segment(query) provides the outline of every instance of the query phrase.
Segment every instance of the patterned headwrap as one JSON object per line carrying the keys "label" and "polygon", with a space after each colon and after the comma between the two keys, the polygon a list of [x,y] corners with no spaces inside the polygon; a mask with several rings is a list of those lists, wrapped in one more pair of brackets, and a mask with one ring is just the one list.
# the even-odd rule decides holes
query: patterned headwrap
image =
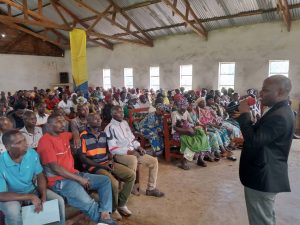
{"label": "patterned headwrap", "polygon": [[178,108],[188,108],[188,104],[189,106],[187,99],[185,98],[181,98],[183,99],[178,100],[176,104]]}

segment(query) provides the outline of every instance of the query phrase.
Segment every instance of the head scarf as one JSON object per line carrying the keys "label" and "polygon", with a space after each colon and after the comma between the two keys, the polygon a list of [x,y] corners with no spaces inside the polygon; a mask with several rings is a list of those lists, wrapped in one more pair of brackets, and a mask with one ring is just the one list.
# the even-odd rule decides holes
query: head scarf
{"label": "head scarf", "polygon": [[178,100],[176,104],[178,108],[187,108],[188,106],[188,102],[186,98],[181,98],[183,99]]}

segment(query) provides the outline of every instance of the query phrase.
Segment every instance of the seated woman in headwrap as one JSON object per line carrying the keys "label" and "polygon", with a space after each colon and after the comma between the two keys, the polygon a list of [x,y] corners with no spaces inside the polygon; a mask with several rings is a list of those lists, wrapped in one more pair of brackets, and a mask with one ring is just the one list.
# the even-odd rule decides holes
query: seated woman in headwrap
{"label": "seated woman in headwrap", "polygon": [[206,101],[208,107],[212,108],[215,112],[216,113],[212,115],[214,116],[216,121],[228,130],[230,137],[230,139],[239,138],[243,137],[242,136],[242,134],[239,128],[238,123],[233,120],[231,122],[227,120],[228,114],[227,114],[225,110],[219,103],[220,98],[217,96],[213,97],[211,96],[207,96]]}
{"label": "seated woman in headwrap", "polygon": [[[206,100],[203,98],[199,100],[198,108],[199,118],[199,123],[207,128],[208,131],[214,133],[217,138],[220,150],[223,156],[229,157],[229,159],[235,160],[235,157],[232,157],[233,153],[229,151],[225,148],[228,147],[230,143],[230,140],[227,129],[224,127],[222,127],[222,123],[220,121],[216,120],[215,111],[211,108],[206,106]],[[208,100],[212,97],[208,96]]]}
{"label": "seated woman in headwrap", "polygon": [[163,132],[163,115],[165,107],[165,105],[160,103],[155,106],[155,111],[153,112],[148,113],[146,117],[142,120],[139,122],[138,127],[139,131],[143,134],[144,137],[148,139],[151,145],[153,152],[155,156],[161,155],[163,152],[164,147]]}
{"label": "seated woman in headwrap", "polygon": [[222,124],[228,131],[230,135],[230,139],[231,139],[233,145],[231,146],[234,146],[234,144],[242,144],[243,142],[243,138],[238,122],[232,118],[229,118],[229,117],[224,107],[221,105],[219,96],[215,96],[214,98],[214,102],[213,100],[209,100],[207,103],[211,108],[215,110],[216,114],[216,117],[220,119],[220,121]]}
{"label": "seated woman in headwrap", "polygon": [[206,154],[210,154],[210,147],[208,138],[205,133],[203,129],[199,127],[193,127],[193,122],[187,109],[188,105],[187,99],[183,98],[177,101],[177,110],[173,111],[171,115],[172,123],[172,129],[173,139],[180,141],[181,146],[180,151],[183,155],[183,158],[179,167],[185,170],[190,169],[187,162],[194,159],[195,154],[199,154],[198,155],[197,165],[205,167],[207,166],[203,159]]}

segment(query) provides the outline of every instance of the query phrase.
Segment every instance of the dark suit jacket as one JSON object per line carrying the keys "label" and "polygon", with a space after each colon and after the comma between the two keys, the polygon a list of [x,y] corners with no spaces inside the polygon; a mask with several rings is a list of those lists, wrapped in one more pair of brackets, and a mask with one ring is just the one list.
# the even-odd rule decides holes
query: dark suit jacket
{"label": "dark suit jacket", "polygon": [[239,170],[241,183],[245,186],[259,191],[276,193],[281,192],[289,192],[290,188],[288,176],[288,167],[287,162],[294,131],[294,115],[287,101],[283,101],[276,104],[253,126],[249,113],[243,113],[238,119],[244,139],[244,144],[240,160],[240,168]]}

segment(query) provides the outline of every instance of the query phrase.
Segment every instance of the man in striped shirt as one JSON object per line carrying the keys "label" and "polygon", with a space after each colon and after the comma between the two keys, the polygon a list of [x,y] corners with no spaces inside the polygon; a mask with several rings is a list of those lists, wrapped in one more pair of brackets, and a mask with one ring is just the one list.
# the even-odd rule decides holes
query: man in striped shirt
{"label": "man in striped shirt", "polygon": [[[95,113],[90,113],[87,118],[87,129],[81,133],[81,151],[80,158],[83,164],[83,167],[89,172],[108,176],[111,180],[113,193],[113,217],[120,220],[122,218],[119,212],[124,216],[129,216],[132,214],[126,205],[135,181],[135,171],[124,165],[112,161],[107,148],[107,138],[105,132],[101,131],[101,119],[99,114]],[[118,180],[115,178],[117,178],[124,182],[124,186],[120,193],[118,188],[119,184]],[[137,164],[136,156],[127,156],[132,157],[131,161],[132,159]]]}

